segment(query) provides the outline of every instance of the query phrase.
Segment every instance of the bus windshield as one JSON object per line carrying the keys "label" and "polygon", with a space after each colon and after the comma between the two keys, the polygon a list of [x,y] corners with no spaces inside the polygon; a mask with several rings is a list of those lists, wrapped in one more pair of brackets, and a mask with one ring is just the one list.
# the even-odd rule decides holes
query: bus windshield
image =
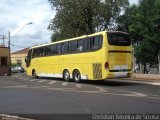
{"label": "bus windshield", "polygon": [[107,33],[108,37],[108,42],[110,45],[119,46],[130,46],[131,45],[131,41],[129,35],[125,33],[117,32],[109,32]]}

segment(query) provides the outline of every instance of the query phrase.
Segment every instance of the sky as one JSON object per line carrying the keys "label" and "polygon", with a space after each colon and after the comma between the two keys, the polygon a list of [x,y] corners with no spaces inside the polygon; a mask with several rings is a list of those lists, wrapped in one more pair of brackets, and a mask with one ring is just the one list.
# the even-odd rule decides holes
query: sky
{"label": "sky", "polygon": [[[8,30],[11,34],[11,50],[12,52],[20,50],[24,48],[30,47],[32,46],[50,42],[51,41],[50,39],[52,32],[52,31],[47,30],[47,28],[51,20],[55,16],[56,12],[52,10],[49,2],[47,1],[49,0],[1,0],[0,7],[0,36],[2,35],[6,35],[4,36],[8,37]],[[138,0],[129,0],[130,4],[136,4]],[[8,40],[6,38],[5,42],[6,46],[8,44]],[[0,38],[0,43],[1,45],[2,41]],[[28,23],[32,23],[33,24],[28,24]]]}

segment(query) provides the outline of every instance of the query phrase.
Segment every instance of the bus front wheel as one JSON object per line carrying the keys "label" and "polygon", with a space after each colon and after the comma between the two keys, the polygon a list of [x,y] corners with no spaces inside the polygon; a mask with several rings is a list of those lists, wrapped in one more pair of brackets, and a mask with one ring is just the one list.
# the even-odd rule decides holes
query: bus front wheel
{"label": "bus front wheel", "polygon": [[36,75],[36,70],[34,70],[36,69],[32,70],[32,75],[33,77],[38,78],[37,73]]}
{"label": "bus front wheel", "polygon": [[73,75],[73,80],[78,83],[81,82],[81,75],[79,71],[80,70],[74,70]]}

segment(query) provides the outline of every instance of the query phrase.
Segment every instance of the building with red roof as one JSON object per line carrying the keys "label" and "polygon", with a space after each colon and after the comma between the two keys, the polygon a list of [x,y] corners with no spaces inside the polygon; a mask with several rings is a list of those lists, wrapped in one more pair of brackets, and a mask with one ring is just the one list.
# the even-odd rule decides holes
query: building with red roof
{"label": "building with red roof", "polygon": [[28,48],[24,48],[24,49],[11,53],[11,60],[12,64],[17,64],[19,66],[23,66],[21,67],[26,68],[25,59],[26,55],[27,57]]}

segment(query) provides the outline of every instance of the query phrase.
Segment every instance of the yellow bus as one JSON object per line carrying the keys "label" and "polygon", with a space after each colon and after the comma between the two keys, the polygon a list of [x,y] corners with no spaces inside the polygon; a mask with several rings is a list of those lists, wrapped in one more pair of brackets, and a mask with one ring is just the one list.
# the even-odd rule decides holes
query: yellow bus
{"label": "yellow bus", "polygon": [[132,46],[130,38],[128,33],[117,31],[104,31],[98,32],[93,34],[60,41],[42,45],[36,46],[29,49],[27,57],[26,56],[27,74],[36,77],[53,77],[62,78],[67,81],[74,80],[75,82],[79,82],[82,80],[104,80],[108,78],[114,78],[131,77],[132,73]]}

